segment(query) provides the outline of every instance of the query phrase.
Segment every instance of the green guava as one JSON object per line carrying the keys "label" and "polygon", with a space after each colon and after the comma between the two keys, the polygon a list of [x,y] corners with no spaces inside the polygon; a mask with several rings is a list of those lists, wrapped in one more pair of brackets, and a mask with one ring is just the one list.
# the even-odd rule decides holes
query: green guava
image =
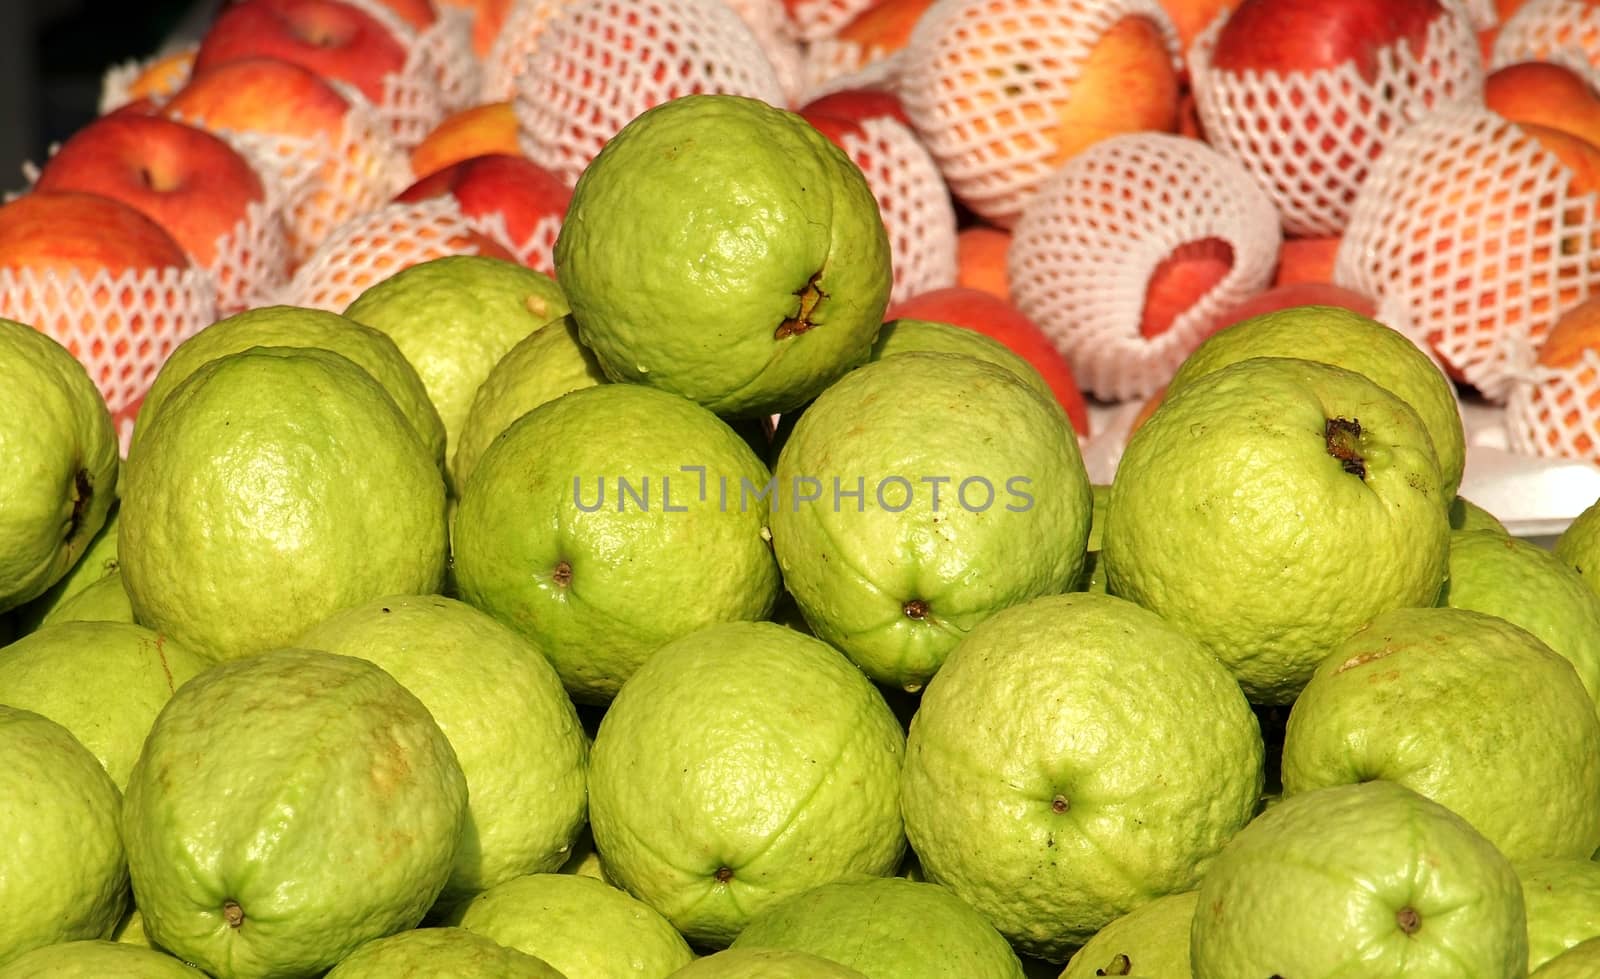
{"label": "green guava", "polygon": [[1553,553],[1562,561],[1575,569],[1584,579],[1590,588],[1600,591],[1600,499],[1578,515],[1558,537],[1553,547]]}
{"label": "green guava", "polygon": [[768,621],[714,625],[660,647],[624,685],[602,719],[591,754],[589,820],[607,875],[662,914],[691,941],[711,948],[729,945],[751,917],[790,895],[854,874],[893,875],[905,851],[899,780],[905,734],[880,693],[841,653],[821,641]]}
{"label": "green guava", "polygon": [[1453,531],[1490,530],[1509,536],[1509,532],[1495,516],[1485,509],[1458,495],[1452,502],[1449,514],[1450,527]]}
{"label": "green guava", "polygon": [[1189,943],[1192,923],[1198,900],[1198,891],[1192,890],[1154,899],[1109,923],[1073,954],[1058,979],[1088,979],[1100,976],[1148,976],[1163,979],[1191,979]]}
{"label": "green guava", "polygon": [[1515,864],[1521,883],[1526,911],[1529,940],[1529,970],[1535,970],[1577,944],[1600,936],[1600,864],[1587,858],[1525,860]]}
{"label": "green guava", "polygon": [[610,139],[578,179],[554,249],[555,267],[583,339],[609,377],[672,391],[729,417],[756,417],[789,411],[809,401],[845,372],[866,360],[888,304],[892,281],[889,240],[873,193],[855,162],[800,116],[756,99],[726,94],[693,94],[666,101],[640,114]]}
{"label": "green guava", "polygon": [[1465,439],[1461,412],[1453,386],[1441,369],[1409,337],[1369,317],[1340,307],[1308,305],[1273,311],[1243,320],[1212,334],[1183,362],[1167,386],[1165,397],[1169,397],[1197,378],[1234,363],[1254,357],[1294,357],[1325,363],[1357,372],[1401,398],[1416,411],[1437,456],[1440,475],[1439,499],[1447,503],[1455,498],[1465,464]]}
{"label": "green guava", "polygon": [[1521,889],[1511,863],[1460,816],[1395,782],[1378,780],[1311,791],[1289,798],[1260,815],[1228,844],[1200,884],[1190,939],[1194,979],[1238,979],[1242,977],[1428,977],[1432,979],[1510,979],[1526,975],[1528,946]]}
{"label": "green guava", "polygon": [[89,542],[82,555],[65,576],[43,594],[17,609],[13,614],[19,634],[27,634],[53,618],[60,607],[70,602],[80,594],[116,572],[118,568],[117,551],[118,546],[120,506],[114,503],[101,529]]}
{"label": "green guava", "polygon": [[444,459],[450,461],[476,392],[497,362],[522,339],[570,312],[564,292],[550,276],[513,262],[485,256],[453,255],[414,264],[369,287],[344,310],[345,316],[387,334],[414,368],[442,422],[445,433]]}
{"label": "green guava", "polygon": [[915,691],[928,682],[963,634],[1000,609],[1073,587],[1083,568],[1092,509],[1091,491],[1075,433],[1060,406],[1002,367],[960,354],[911,351],[866,364],[827,389],[802,415],[777,463],[771,534],[785,583],[817,636],[842,649],[875,681]]}
{"label": "green guava", "polygon": [[0,704],[0,838],[9,842],[0,849],[0,966],[37,947],[70,941],[108,938],[127,907],[129,877],[118,821],[122,797],[98,760],[63,726],[34,712]]}
{"label": "green guava", "polygon": [[51,609],[40,624],[40,628],[67,622],[82,621],[136,623],[131,603],[124,586],[121,571],[117,570],[87,585]]}
{"label": "green guava", "polygon": [[728,949],[697,960],[671,974],[670,979],[870,979],[857,970],[805,952],[785,949],[760,948],[756,949]]}
{"label": "green guava", "polygon": [[870,979],[1023,979],[1022,965],[1007,942],[978,912],[947,889],[932,883],[869,876],[842,880],[807,890],[759,913],[743,929],[730,948],[780,948],[806,952],[851,967]]}
{"label": "green guava", "polygon": [[1591,698],[1600,701],[1600,594],[1589,588],[1580,575],[1547,550],[1531,542],[1491,529],[1451,532],[1449,576],[1437,604],[1496,616],[1527,630],[1572,663]]}
{"label": "green guava", "polygon": [[324,979],[515,979],[566,979],[562,973],[535,957],[458,928],[428,928],[403,932],[371,941],[359,948],[325,975]]}
{"label": "green guava", "polygon": [[467,785],[453,750],[424,705],[386,672],[366,660],[317,651],[280,648],[216,666],[180,687],[156,719],[128,782],[122,819],[134,896],[150,941],[219,978],[317,974],[336,964],[365,942],[417,926],[449,878],[467,813]]}
{"label": "green guava", "polygon": [[220,661],[288,644],[330,613],[383,595],[434,593],[443,579],[447,544],[445,485],[440,471],[394,402],[371,375],[341,354],[314,348],[259,347],[211,360],[178,386],[148,425],[139,451],[130,455],[123,485],[119,557],[123,583],[138,621],[178,639],[200,654]]}
{"label": "green guava", "polygon": [[1589,857],[1600,845],[1600,718],[1573,665],[1527,631],[1494,616],[1454,608],[1412,608],[1385,613],[1335,647],[1310,680],[1291,710],[1284,740],[1281,771],[1286,795],[1293,796],[1329,786],[1383,779],[1395,781],[1458,813],[1513,861],[1544,857]]}
{"label": "green guava", "polygon": [[1075,590],[1102,593],[1108,593],[1106,570],[1100,556],[1104,533],[1106,507],[1109,502],[1111,488],[1109,484],[1092,484],[1091,488],[1092,496],[1092,510],[1089,534],[1086,546],[1085,564]]}
{"label": "green guava", "polygon": [[1110,592],[1144,605],[1193,636],[1230,668],[1252,703],[1289,704],[1330,649],[1383,610],[1432,605],[1444,580],[1449,552],[1447,508],[1441,496],[1438,464],[1427,432],[1414,409],[1361,374],[1326,364],[1287,358],[1254,358],[1201,375],[1168,396],[1130,439],[1113,479],[1101,553]]}
{"label": "green guava", "polygon": [[422,701],[450,742],[469,786],[468,818],[454,867],[439,900],[450,905],[518,875],[556,870],[564,860],[587,816],[586,774],[588,745],[575,710],[555,671],[537,647],[516,632],[469,605],[440,596],[390,596],[339,612],[302,634],[295,645],[363,658],[382,668]]}
{"label": "green guava", "polygon": [[1530,975],[1530,979],[1591,979],[1600,973],[1600,938],[1593,938],[1579,944],[1546,963]]}
{"label": "green guava", "polygon": [[454,486],[463,487],[486,448],[518,418],[542,404],[571,391],[604,383],[605,377],[593,355],[579,340],[576,325],[570,316],[564,316],[524,337],[495,364],[478,388],[458,434],[450,468]]}
{"label": "green guava", "polygon": [[462,491],[454,528],[454,570],[459,596],[523,633],[551,659],[571,696],[579,702],[604,704],[658,646],[715,622],[763,619],[770,614],[780,586],[778,568],[768,541],[769,471],[731,428],[709,411],[680,396],[635,384],[606,384],[570,392],[523,415],[488,448]]}
{"label": "green guava", "polygon": [[1224,666],[1175,626],[1126,600],[1088,592],[1043,597],[1001,612],[973,629],[929,685],[911,722],[902,786],[906,833],[928,880],[947,886],[983,914],[1023,953],[1059,963],[1111,921],[1159,896],[1193,889],[1223,845],[1254,816],[1263,785],[1263,742],[1254,714]]}
{"label": "green guava", "polygon": [[167,358],[145,396],[130,447],[130,456],[143,439],[143,434],[180,384],[198,369],[213,360],[260,346],[320,348],[342,355],[366,371],[388,393],[425,446],[429,454],[440,466],[444,465],[445,429],[421,378],[389,336],[346,317],[324,310],[284,305],[275,305],[250,309],[219,320],[184,341]]}
{"label": "green guava", "polygon": [[534,874],[504,882],[476,896],[450,919],[461,928],[541,959],[568,976],[589,979],[662,979],[695,958],[687,942],[657,910],[612,885],[591,876],[567,874]]}
{"label": "green guava", "polygon": [[0,979],[142,979],[205,979],[205,974],[176,958],[157,950],[106,940],[79,940],[37,948],[0,967]]}
{"label": "green guava", "polygon": [[178,687],[210,666],[210,662],[187,649],[180,643],[136,624],[97,621],[50,624],[0,650],[0,703],[33,711],[62,724],[97,757],[120,790],[126,786],[128,775],[156,716]]}
{"label": "green guava", "polygon": [[870,360],[876,361],[895,354],[919,351],[961,354],[984,360],[1011,371],[1050,402],[1056,402],[1055,394],[1033,365],[998,340],[976,331],[948,323],[907,318],[898,318],[884,323],[871,350]]}
{"label": "green guava", "polygon": [[107,405],[86,370],[65,347],[30,326],[0,318],[0,418],[0,542],[0,614],[39,597],[69,572],[101,529],[115,501],[119,474],[118,440]]}

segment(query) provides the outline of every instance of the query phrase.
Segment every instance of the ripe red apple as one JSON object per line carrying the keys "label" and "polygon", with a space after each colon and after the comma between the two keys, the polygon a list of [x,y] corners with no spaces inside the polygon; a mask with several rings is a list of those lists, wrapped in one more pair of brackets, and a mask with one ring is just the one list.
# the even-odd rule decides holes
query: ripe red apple
{"label": "ripe red apple", "polygon": [[128,204],[102,195],[75,191],[50,191],[34,190],[0,206],[0,268],[50,270],[91,274],[102,269],[114,274],[140,269],[187,268],[193,264],[182,246],[157,223]]}
{"label": "ripe red apple", "polygon": [[1180,244],[1158,263],[1146,285],[1146,293],[1141,315],[1140,332],[1143,337],[1153,338],[1167,331],[1178,317],[1199,302],[1203,297],[1224,280],[1232,269],[1234,257],[1232,247],[1224,240],[1213,237]]}
{"label": "ripe red apple", "polygon": [[249,163],[225,141],[202,129],[159,116],[139,114],[119,114],[95,119],[71,136],[43,166],[35,184],[35,191],[83,191],[121,200],[161,225],[199,264],[209,266],[215,260],[219,239],[237,230],[252,203],[265,200],[264,183]]}
{"label": "ripe red apple", "polygon": [[518,121],[510,101],[500,101],[473,106],[446,117],[409,152],[412,174],[418,178],[430,175],[454,163],[482,155],[501,154],[521,155]]}
{"label": "ripe red apple", "polygon": [[226,63],[246,58],[273,57],[297,63],[323,76],[351,84],[376,105],[384,101],[384,78],[403,71],[407,58],[406,46],[378,20],[360,9],[341,0],[241,0],[220,12],[201,41],[193,65],[196,74]]}
{"label": "ripe red apple", "polygon": [[957,286],[928,291],[891,305],[885,313],[885,319],[910,318],[942,322],[973,330],[996,339],[1034,366],[1054,393],[1080,436],[1090,435],[1087,408],[1067,361],[1044,332],[1012,304],[981,290]]}
{"label": "ripe red apple", "polygon": [[1536,124],[1564,131],[1600,147],[1600,93],[1581,75],[1567,66],[1548,61],[1529,61],[1504,66],[1490,73],[1485,79],[1484,98],[1486,106],[1511,122]]}
{"label": "ripe red apple", "polygon": [[815,124],[815,118],[828,117],[859,123],[867,119],[888,116],[910,128],[911,123],[899,98],[891,92],[864,88],[852,88],[829,93],[806,103],[797,111]]}
{"label": "ripe red apple", "polygon": [[1234,306],[1218,317],[1213,332],[1252,317],[1277,310],[1307,305],[1317,305],[1341,307],[1368,317],[1376,317],[1377,305],[1372,298],[1354,290],[1326,282],[1293,282],[1272,287]]}
{"label": "ripe red apple", "polygon": [[1331,283],[1342,236],[1320,236],[1292,237],[1284,239],[1280,249],[1279,258],[1272,285],[1276,286],[1302,282]]}
{"label": "ripe red apple", "polygon": [[1283,74],[1311,72],[1353,62],[1363,79],[1376,78],[1378,50],[1402,40],[1421,53],[1430,26],[1439,16],[1456,16],[1441,0],[1241,0],[1219,32],[1210,58],[1214,68],[1231,72],[1257,71]]}
{"label": "ripe red apple", "polygon": [[313,70],[283,59],[259,57],[232,61],[201,70],[161,108],[164,115],[215,129],[334,140],[345,124],[352,105],[336,89]]}
{"label": "ripe red apple", "polygon": [[468,218],[486,219],[497,213],[503,218],[509,241],[519,260],[550,275],[555,271],[550,251],[571,197],[571,188],[553,174],[523,156],[504,154],[489,154],[460,161],[419,180],[396,197],[397,202],[413,202],[444,195],[452,195]]}

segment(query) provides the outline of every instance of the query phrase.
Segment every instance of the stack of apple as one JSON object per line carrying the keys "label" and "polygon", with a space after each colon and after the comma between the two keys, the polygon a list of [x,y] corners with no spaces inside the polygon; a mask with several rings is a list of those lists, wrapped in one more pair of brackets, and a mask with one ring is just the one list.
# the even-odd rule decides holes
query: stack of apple
{"label": "stack of apple", "polygon": [[[579,167],[540,164],[583,158],[595,119],[698,90],[783,100],[845,149],[869,177],[894,246],[895,295],[889,314],[948,321],[998,337],[1039,367],[1088,439],[1093,403],[1154,402],[1177,363],[1209,333],[1254,312],[1319,301],[1375,315],[1416,338],[1472,396],[1516,400],[1517,349],[1535,350],[1565,313],[1579,318],[1600,277],[1600,103],[1582,50],[1536,48],[1526,37],[1595,35],[1544,28],[1552,18],[1600,17],[1600,5],[1550,0],[707,0],[620,4],[597,0],[234,0],[194,45],[109,75],[103,114],[42,163],[29,190],[0,210],[0,269],[7,285],[0,314],[36,323],[91,364],[122,424],[130,425],[140,390],[171,346],[215,317],[276,302],[340,310],[365,287],[408,264],[451,253],[494,254],[551,273],[550,253]],[[1492,189],[1512,179],[1491,144],[1482,164],[1456,162],[1465,185],[1437,187],[1431,202],[1399,196],[1383,179],[1403,135],[1430,113],[1473,110],[1506,123],[1514,151],[1549,165],[1525,201]],[[1588,426],[1600,405],[1600,360],[1584,360],[1600,330],[1563,327],[1560,365],[1590,373],[1563,381],[1567,400],[1592,398],[1580,413],[1545,410],[1550,424]],[[542,73],[583,96],[583,114],[530,133]],[[1447,218],[1463,224],[1450,239],[1389,243],[1382,234]],[[1109,161],[1154,155],[1174,166],[1107,178]],[[693,50],[697,34],[739,39],[739,53]],[[1559,437],[1531,449],[1556,453],[1600,445]],[[1379,249],[1402,256],[1381,269],[1366,260]]]}

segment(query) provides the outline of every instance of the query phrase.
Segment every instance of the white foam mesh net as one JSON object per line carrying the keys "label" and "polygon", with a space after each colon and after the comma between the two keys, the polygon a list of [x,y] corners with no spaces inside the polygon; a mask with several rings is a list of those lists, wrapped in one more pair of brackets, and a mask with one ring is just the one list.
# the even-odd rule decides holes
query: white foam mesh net
{"label": "white foam mesh net", "polygon": [[900,83],[900,73],[903,60],[903,50],[889,51],[879,47],[868,47],[853,41],[836,38],[824,38],[809,43],[805,49],[802,84],[803,98],[808,101],[839,90],[862,88],[895,91]]}
{"label": "white foam mesh net", "polygon": [[1508,446],[1514,452],[1526,455],[1600,462],[1600,350],[1589,348],[1580,352],[1576,363],[1558,367],[1532,364],[1514,373],[1504,414]]}
{"label": "white foam mesh net", "polygon": [[187,58],[189,63],[173,62],[174,72],[151,91],[152,97],[162,100],[177,91],[187,81],[192,60],[199,46],[198,41],[188,41],[174,46],[169,50],[148,58],[128,60],[109,67],[103,75],[97,113],[103,115],[129,104],[133,99],[132,88],[150,71],[170,57]]}
{"label": "white foam mesh net", "polygon": [[1364,80],[1353,61],[1334,68],[1302,73],[1236,72],[1212,69],[1209,55],[1228,15],[1223,14],[1198,36],[1190,52],[1190,69],[1200,122],[1209,142],[1244,165],[1269,192],[1283,215],[1285,231],[1298,236],[1338,235],[1348,222],[1352,203],[1372,165],[1396,133],[1436,107],[1482,91],[1484,68],[1479,43],[1470,23],[1457,10],[1432,22],[1423,53],[1414,53],[1408,44],[1396,43],[1378,49],[1374,79]]}
{"label": "white foam mesh net", "polygon": [[584,0],[567,8],[543,27],[537,49],[519,78],[514,103],[525,155],[571,184],[610,138],[635,117],[655,106],[688,94],[729,94],[756,98],[778,107],[788,104],[781,80],[749,26],[723,0]]}
{"label": "white foam mesh net", "polygon": [[1176,29],[1157,0],[937,0],[919,20],[899,60],[897,92],[911,122],[938,163],[952,191],[977,214],[997,225],[1010,226],[1022,211],[1023,202],[1056,168],[1052,135],[1057,125],[1054,105],[1066,102],[1094,45],[1116,23],[1128,16],[1143,16],[1158,26],[1167,41],[1175,68],[1182,63]]}
{"label": "white foam mesh net", "polygon": [[1600,86],[1600,5],[1582,0],[1529,0],[1500,26],[1491,51],[1490,68],[1494,69],[1525,61],[1550,61],[1570,68],[1587,78],[1592,85]]}
{"label": "white foam mesh net", "polygon": [[556,14],[576,0],[515,0],[489,52],[483,60],[481,88],[479,100],[483,102],[509,102],[516,94],[518,77],[525,71],[536,49],[545,26]]}
{"label": "white foam mesh net", "polygon": [[862,171],[878,205],[890,241],[893,272],[891,300],[897,302],[924,291],[954,285],[957,271],[957,223],[953,205],[936,164],[912,131],[893,117],[875,117],[860,122],[860,133],[848,132],[841,137],[841,145]]}
{"label": "white foam mesh net", "polygon": [[159,368],[177,345],[216,320],[215,287],[209,272],[198,267],[170,268],[111,272],[103,270],[89,274],[29,268],[0,268],[0,316],[31,325],[60,343],[83,364],[115,416],[143,397]]}
{"label": "white foam mesh net", "polygon": [[874,4],[874,0],[798,0],[788,7],[789,30],[803,42],[811,42],[836,35],[841,29]]}
{"label": "white foam mesh net", "polygon": [[417,145],[449,112],[466,105],[455,101],[464,91],[478,88],[480,67],[470,45],[470,27],[463,31],[461,20],[446,8],[439,11],[433,23],[420,31],[381,0],[342,0],[377,20],[406,50],[406,59],[401,71],[388,74],[383,81],[383,93],[376,105],[376,114],[387,127],[392,140],[403,149]]}
{"label": "white foam mesh net", "polygon": [[[1218,315],[1269,285],[1282,241],[1278,214],[1270,198],[1238,164],[1198,140],[1164,133],[1137,133],[1109,137],[1071,158],[1039,188],[1014,228],[1007,261],[1012,300],[1021,311],[1045,330],[1070,362],[1080,387],[1100,399],[1116,401],[1145,397],[1166,384],[1177,367],[1215,325]],[[1140,328],[1148,284],[1159,264],[1180,245],[1217,238],[1232,248],[1232,265],[1223,278],[1162,332],[1147,338]]]}
{"label": "white foam mesh net", "polygon": [[510,231],[502,211],[492,211],[478,215],[466,215],[466,220],[472,229],[503,246],[522,264],[554,277],[555,273],[553,250],[562,222],[560,217],[552,215],[542,216],[524,240],[518,241]]}
{"label": "white foam mesh net", "polygon": [[1600,282],[1600,194],[1574,194],[1569,169],[1519,128],[1470,99],[1433,112],[1398,135],[1375,166],[1357,198],[1336,259],[1334,282],[1374,297],[1379,303],[1379,319],[1432,349],[1447,369],[1493,401],[1503,401],[1522,351],[1536,347],[1563,310],[1584,299]]}
{"label": "white foam mesh net", "polygon": [[811,54],[792,33],[783,0],[724,0],[751,29],[776,72],[788,105],[797,105],[807,92],[805,73]]}
{"label": "white foam mesh net", "polygon": [[261,304],[283,286],[292,271],[288,230],[281,209],[266,201],[253,201],[248,205],[246,215],[233,230],[218,241],[214,258],[208,265],[216,287],[216,307],[219,316],[226,316]]}
{"label": "white foam mesh net", "polygon": [[308,258],[334,227],[393,198],[412,181],[409,160],[389,137],[387,129],[370,104],[351,87],[337,86],[352,106],[339,133],[312,138],[261,131],[232,130],[209,125],[205,119],[182,119],[220,135],[255,163],[279,202],[288,239],[290,265],[297,265]]}
{"label": "white foam mesh net", "polygon": [[439,257],[481,253],[473,234],[477,231],[452,197],[444,196],[411,203],[390,203],[353,218],[334,230],[317,250],[298,270],[273,302],[342,313],[365,289],[408,267]]}
{"label": "white foam mesh net", "polygon": [[1500,19],[1495,0],[1443,0],[1445,6],[1452,8],[1465,17],[1474,30],[1481,31],[1491,29],[1499,25]]}

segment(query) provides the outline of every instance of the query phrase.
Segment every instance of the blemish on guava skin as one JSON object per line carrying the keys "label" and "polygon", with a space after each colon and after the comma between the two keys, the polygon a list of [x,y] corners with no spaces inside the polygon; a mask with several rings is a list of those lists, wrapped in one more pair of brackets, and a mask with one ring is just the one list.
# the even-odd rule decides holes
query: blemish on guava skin
{"label": "blemish on guava skin", "polygon": [[733,870],[726,866],[722,866],[717,869],[714,875],[715,880],[720,883],[726,884],[733,878],[734,874]]}
{"label": "blemish on guava skin", "polygon": [[1352,656],[1338,666],[1334,671],[1335,675],[1354,669],[1390,655],[1396,651],[1392,646],[1386,645],[1383,648],[1360,653]]}
{"label": "blemish on guava skin", "polygon": [[543,297],[531,294],[525,298],[524,304],[528,311],[536,317],[544,318],[548,313],[548,303]]}
{"label": "blemish on guava skin", "polygon": [[1340,462],[1344,471],[1359,478],[1364,479],[1366,475],[1365,461],[1359,453],[1359,439],[1363,431],[1358,420],[1335,417],[1326,419],[1324,433],[1327,452]]}
{"label": "blemish on guava skin", "polygon": [[241,927],[244,921],[244,913],[240,905],[230,898],[223,903],[222,910],[225,921],[232,928],[237,929]]}
{"label": "blemish on guava skin", "polygon": [[1422,923],[1420,914],[1408,905],[1396,912],[1396,922],[1401,931],[1408,935],[1415,934],[1420,928]]}
{"label": "blemish on guava skin", "polygon": [[71,540],[76,536],[81,524],[84,512],[87,508],[92,497],[92,484],[89,472],[85,469],[79,469],[74,477],[74,493],[73,506],[65,536],[65,540]]}
{"label": "blemish on guava skin", "polygon": [[916,620],[921,620],[927,617],[929,610],[927,602],[921,599],[910,599],[903,604],[903,611],[906,617]]}
{"label": "blemish on guava skin", "polygon": [[811,275],[806,284],[793,294],[799,299],[799,305],[795,314],[784,319],[775,331],[774,338],[780,340],[799,335],[812,329],[816,324],[811,321],[811,317],[822,300],[827,299],[828,295],[819,287],[818,281],[822,273],[820,269]]}
{"label": "blemish on guava skin", "polygon": [[1064,814],[1068,812],[1070,808],[1069,800],[1063,795],[1058,794],[1051,800],[1051,811],[1057,814]]}
{"label": "blemish on guava skin", "polygon": [[560,587],[564,588],[570,585],[572,578],[572,568],[569,562],[562,560],[557,563],[552,573],[552,580]]}
{"label": "blemish on guava skin", "polygon": [[1118,954],[1112,958],[1109,964],[1103,968],[1097,969],[1094,975],[1099,976],[1127,976],[1132,974],[1131,959],[1125,954]]}

